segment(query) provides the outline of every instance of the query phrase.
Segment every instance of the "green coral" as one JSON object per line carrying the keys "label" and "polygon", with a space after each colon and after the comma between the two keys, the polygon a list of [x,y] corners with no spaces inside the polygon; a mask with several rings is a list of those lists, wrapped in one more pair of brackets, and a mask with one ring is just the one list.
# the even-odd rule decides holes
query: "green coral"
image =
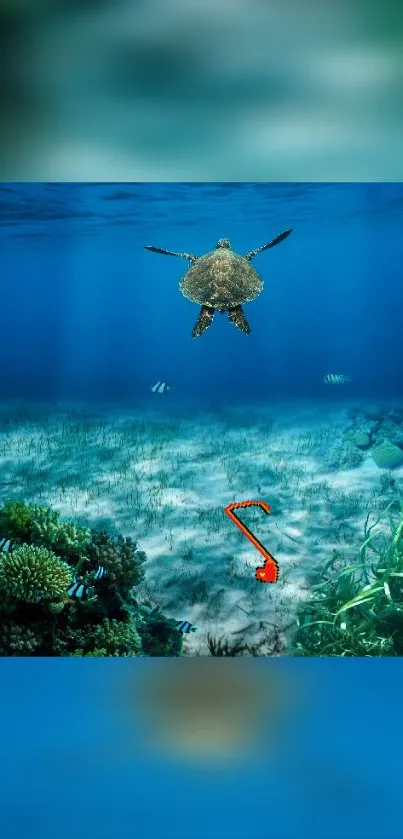
{"label": "green coral", "polygon": [[66,631],[58,634],[56,645],[59,655],[102,656],[124,657],[137,656],[141,653],[141,640],[134,619],[122,620],[104,618],[96,627],[89,624],[80,628],[69,627]]}
{"label": "green coral", "polygon": [[365,449],[369,448],[371,444],[371,438],[369,434],[363,431],[359,430],[355,432],[353,439],[355,444],[358,448]]}
{"label": "green coral", "polygon": [[0,631],[0,655],[29,656],[35,653],[39,643],[39,639],[37,634],[32,628],[18,624],[13,621],[4,621],[1,626]]}
{"label": "green coral", "polygon": [[48,507],[37,505],[28,505],[20,500],[12,500],[6,502],[0,512],[0,539],[9,540],[12,544],[21,543],[42,545],[63,555],[79,555],[91,541],[91,531],[87,528],[78,526],[73,520],[62,521],[58,512]]}
{"label": "green coral", "polygon": [[4,503],[3,507],[0,511],[0,540],[21,541],[29,542],[30,537],[30,530],[32,515],[32,508],[27,505],[22,501],[18,500],[9,500]]}
{"label": "green coral", "polygon": [[135,541],[128,537],[120,536],[113,538],[104,531],[93,530],[91,542],[86,551],[86,555],[89,559],[91,566],[94,570],[101,565],[107,573],[102,579],[100,586],[112,589],[114,593],[119,592],[124,597],[128,597],[133,587],[139,584],[144,577],[143,564],[147,555],[142,551],[138,550]]}
{"label": "green coral", "polygon": [[379,468],[388,469],[392,469],[402,465],[403,463],[403,451],[397,446],[389,440],[384,440],[384,441],[372,449],[371,454],[374,461]]}
{"label": "green coral", "polygon": [[91,539],[91,531],[87,528],[78,526],[73,520],[60,521],[60,513],[49,508],[35,505],[31,509],[31,525],[30,529],[32,542],[41,543],[64,555],[76,555],[81,553],[89,543]]}
{"label": "green coral", "polygon": [[383,421],[378,430],[376,443],[381,443],[384,439],[395,445],[401,447],[403,444],[403,429],[402,425],[395,422],[392,419],[388,418]]}
{"label": "green coral", "polygon": [[91,639],[92,645],[94,650],[105,649],[108,656],[129,656],[138,655],[141,649],[141,641],[136,627],[133,622],[125,622],[114,619],[104,619],[102,623],[93,630]]}
{"label": "green coral", "polygon": [[55,600],[65,595],[73,579],[72,571],[67,563],[63,561],[47,548],[24,544],[11,552],[1,552],[0,557],[0,589],[8,595],[25,602],[36,604],[44,600]]}
{"label": "green coral", "polygon": [[175,629],[175,621],[169,620],[160,613],[152,614],[145,606],[138,607],[138,630],[141,637],[142,648],[145,655],[154,657],[167,656],[176,657],[181,655],[183,644],[183,635]]}

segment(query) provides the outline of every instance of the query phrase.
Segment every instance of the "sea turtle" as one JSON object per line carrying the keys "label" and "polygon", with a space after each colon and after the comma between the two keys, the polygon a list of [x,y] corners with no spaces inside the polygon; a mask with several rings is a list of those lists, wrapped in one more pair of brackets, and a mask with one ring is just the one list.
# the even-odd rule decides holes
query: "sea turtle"
{"label": "sea turtle", "polygon": [[191,334],[193,338],[199,337],[212,323],[215,311],[228,312],[229,319],[235,326],[246,334],[250,334],[250,328],[242,308],[243,304],[256,298],[263,290],[263,281],[257,272],[250,264],[252,259],[258,254],[282,242],[293,230],[288,229],[263,246],[250,251],[243,256],[233,252],[229,239],[220,239],[214,250],[201,257],[189,253],[175,252],[149,245],[144,248],[157,253],[175,256],[189,260],[190,266],[180,281],[180,290],[185,297],[201,306],[200,313]]}

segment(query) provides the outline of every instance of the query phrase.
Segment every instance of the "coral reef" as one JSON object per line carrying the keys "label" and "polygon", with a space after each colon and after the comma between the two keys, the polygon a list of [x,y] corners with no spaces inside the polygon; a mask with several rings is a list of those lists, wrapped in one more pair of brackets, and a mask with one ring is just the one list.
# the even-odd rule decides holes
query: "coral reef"
{"label": "coral reef", "polygon": [[138,631],[141,637],[142,647],[144,654],[151,656],[178,656],[181,654],[183,645],[183,635],[175,629],[175,621],[169,621],[160,613],[151,613],[143,607],[138,607],[139,613],[139,619],[137,623]]}
{"label": "coral reef", "polygon": [[348,412],[353,424],[344,432],[343,439],[344,443],[349,444],[361,450],[369,450],[376,465],[383,469],[392,469],[403,464],[403,411],[397,410],[383,411],[375,406],[368,409],[352,409]]}
{"label": "coral reef", "polygon": [[343,441],[348,443],[352,443],[359,448],[365,449],[369,448],[372,442],[372,434],[370,429],[368,428],[364,430],[362,427],[356,428],[353,427],[348,429],[343,436]]}
{"label": "coral reef", "polygon": [[77,628],[70,624],[65,631],[58,633],[55,642],[59,655],[76,656],[103,656],[126,657],[139,655],[142,650],[140,637],[134,620],[121,620],[104,618],[96,627],[90,624]]}
{"label": "coral reef", "polygon": [[332,447],[326,455],[324,463],[325,469],[332,471],[355,468],[361,464],[363,459],[363,452],[348,440],[343,443],[337,444]]}
{"label": "coral reef", "polygon": [[91,541],[86,551],[90,566],[94,571],[99,567],[104,567],[106,574],[102,579],[104,586],[111,590],[111,595],[120,592],[123,597],[127,596],[133,587],[139,584],[144,577],[143,564],[146,558],[145,553],[137,549],[135,542],[131,538],[119,536],[114,539],[104,531],[92,530]]}
{"label": "coral reef", "polygon": [[402,465],[403,463],[403,451],[397,446],[389,440],[384,440],[383,442],[376,446],[371,450],[371,454],[374,461],[379,468],[386,469],[392,469]]}
{"label": "coral reef", "polygon": [[62,521],[59,513],[48,507],[29,505],[19,500],[5,501],[0,513],[0,656],[179,656],[182,651],[183,639],[172,621],[154,609],[149,609],[136,602],[133,588],[143,579],[146,556],[129,537],[111,536],[106,532],[82,527],[70,520]]}
{"label": "coral reef", "polygon": [[11,545],[24,543],[42,545],[55,550],[62,555],[78,556],[89,543],[91,538],[91,534],[89,529],[78,526],[71,520],[62,521],[58,512],[48,507],[36,505],[28,505],[19,500],[10,500],[5,502],[0,514],[0,539],[10,541]]}
{"label": "coral reef", "polygon": [[52,546],[52,548],[65,555],[78,556],[91,541],[91,533],[89,529],[78,526],[71,520],[61,521],[59,513],[49,508],[44,507],[34,506],[32,509],[32,517],[30,527],[31,540],[37,543],[42,543]]}
{"label": "coral reef", "polygon": [[403,446],[403,425],[396,420],[393,420],[389,415],[380,426],[379,431],[376,436],[376,442],[381,442],[386,439],[397,446]]}
{"label": "coral reef", "polygon": [[371,443],[371,435],[364,431],[359,430],[354,433],[353,441],[358,448],[366,449],[370,447]]}
{"label": "coral reef", "polygon": [[39,642],[37,634],[34,630],[27,626],[22,626],[12,621],[3,621],[0,630],[0,655],[5,656],[9,655],[16,656],[29,656],[34,654]]}

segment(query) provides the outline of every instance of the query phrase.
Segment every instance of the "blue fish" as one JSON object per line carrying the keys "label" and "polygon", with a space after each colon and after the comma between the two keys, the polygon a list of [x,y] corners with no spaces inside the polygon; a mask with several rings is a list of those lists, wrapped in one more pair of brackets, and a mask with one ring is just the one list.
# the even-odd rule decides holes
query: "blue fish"
{"label": "blue fish", "polygon": [[184,634],[197,631],[197,627],[196,627],[189,622],[185,620],[177,620],[176,622],[176,626],[175,628],[180,632]]}
{"label": "blue fish", "polygon": [[94,579],[101,579],[105,576],[106,572],[105,568],[102,566],[98,566],[97,570],[96,571],[93,576],[94,576]]}

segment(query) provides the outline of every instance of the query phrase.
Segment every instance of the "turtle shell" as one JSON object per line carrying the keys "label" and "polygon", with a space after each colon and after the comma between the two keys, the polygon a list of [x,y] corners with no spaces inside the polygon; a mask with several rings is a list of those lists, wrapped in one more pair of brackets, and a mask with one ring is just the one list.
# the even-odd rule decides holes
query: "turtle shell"
{"label": "turtle shell", "polygon": [[239,305],[255,299],[261,292],[263,288],[263,281],[256,271],[245,258],[226,248],[218,248],[198,259],[194,263],[182,277],[179,287],[184,296],[195,303],[212,307],[220,311],[225,311]]}

